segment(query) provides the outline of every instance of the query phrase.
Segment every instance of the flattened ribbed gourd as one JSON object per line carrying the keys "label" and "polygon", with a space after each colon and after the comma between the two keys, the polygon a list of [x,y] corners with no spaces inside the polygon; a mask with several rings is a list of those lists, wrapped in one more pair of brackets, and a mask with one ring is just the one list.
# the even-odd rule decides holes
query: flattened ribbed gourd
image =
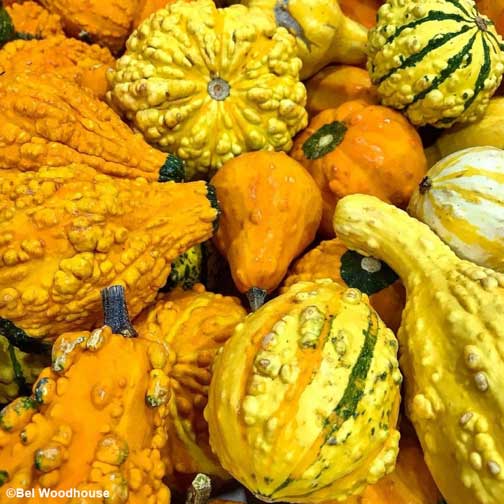
{"label": "flattened ribbed gourd", "polygon": [[428,124],[445,128],[456,122],[473,122],[482,116],[491,97],[500,84],[504,70],[504,54],[501,50],[503,41],[490,20],[478,12],[473,0],[389,0],[378,10],[378,23],[370,33],[368,47],[368,69],[383,104],[399,109],[416,125]]}
{"label": "flattened ribbed gourd", "polygon": [[192,2],[174,2],[145,20],[129,38],[126,52],[109,72],[111,90],[108,95],[110,103],[119,110],[141,131],[148,142],[177,155],[187,162],[188,179],[207,177],[210,169],[218,168],[226,161],[244,152],[255,150],[289,150],[292,145],[291,137],[307,125],[307,114],[305,110],[306,92],[298,77],[302,62],[297,56],[296,39],[284,28],[277,28],[271,23],[264,23],[243,5],[236,5],[223,9],[217,9],[212,0],[199,0]]}
{"label": "flattened ribbed gourd", "polygon": [[100,289],[116,282],[125,286],[130,313],[134,316],[155,299],[158,290],[166,283],[172,261],[189,248],[210,238],[217,215],[206,184],[202,182],[181,184],[147,182],[143,177],[134,180],[109,177],[83,165],[70,165],[63,168],[42,168],[37,172],[1,171],[0,185],[0,332],[19,345],[24,336],[14,329],[13,324],[32,337],[53,339],[60,333],[78,328],[91,330],[100,319]]}
{"label": "flattened ribbed gourd", "polygon": [[265,304],[238,325],[216,360],[205,415],[209,424],[210,442],[223,467],[259,498],[269,502],[313,503],[339,501],[362,492],[367,484],[374,483],[394,469],[398,449],[399,433],[396,429],[401,378],[397,360],[397,341],[370,306],[366,295],[355,289],[346,289],[326,278],[312,282],[300,282],[291,286],[288,291]]}

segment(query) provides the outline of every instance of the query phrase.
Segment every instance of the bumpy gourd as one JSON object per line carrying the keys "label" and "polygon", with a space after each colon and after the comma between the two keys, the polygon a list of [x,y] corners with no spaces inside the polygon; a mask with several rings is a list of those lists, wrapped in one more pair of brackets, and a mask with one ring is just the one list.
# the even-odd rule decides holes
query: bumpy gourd
{"label": "bumpy gourd", "polygon": [[125,41],[131,30],[132,21],[136,10],[137,0],[40,0],[40,3],[50,11],[57,14],[61,17],[65,30],[68,34],[86,41],[106,46],[116,53],[122,49]]}
{"label": "bumpy gourd", "polygon": [[365,52],[367,37],[367,30],[361,25],[343,14],[337,0],[244,0],[241,2],[249,7],[253,16],[262,16],[267,23],[287,28],[296,38],[299,56],[302,60],[303,64],[300,75],[303,80],[311,76],[330,63],[361,64],[365,62],[366,56]]}
{"label": "bumpy gourd", "polygon": [[194,285],[202,280],[204,253],[202,245],[196,245],[179,256],[171,265],[171,270],[166,283],[161,290],[162,292],[170,291],[177,287],[183,288],[184,290],[192,288]]}
{"label": "bumpy gourd", "polygon": [[207,403],[208,390],[212,374],[212,365],[217,350],[229,339],[235,326],[245,317],[246,313],[237,299],[207,292],[200,283],[191,291],[184,292],[177,290],[161,298],[156,305],[135,321],[135,328],[145,337],[163,341],[169,350],[166,374],[169,378],[172,392],[172,398],[169,403],[169,417],[167,426],[168,442],[162,453],[163,457],[167,459],[167,476],[171,486],[181,488],[186,487],[194,475],[200,472],[223,479],[229,479],[229,475],[223,470],[209,446],[208,427],[203,417],[203,410]]}
{"label": "bumpy gourd", "polygon": [[135,16],[133,20],[133,28],[137,28],[142,22],[155,12],[165,7],[169,4],[175,1],[191,1],[189,0],[138,0],[137,5]]}
{"label": "bumpy gourd", "polygon": [[28,354],[21,351],[10,343],[4,336],[0,335],[0,404],[5,404],[11,401],[20,395],[26,393],[26,389],[30,387],[36,380],[39,374],[50,362],[50,353],[48,350],[46,354]]}
{"label": "bumpy gourd", "polygon": [[149,146],[139,134],[134,134],[106,104],[95,98],[76,84],[60,77],[46,74],[42,76],[19,74],[9,78],[5,75],[0,83],[0,167],[21,170],[36,170],[41,166],[66,166],[71,163],[83,163],[104,173],[118,177],[144,177],[152,181],[165,180],[165,172],[171,165],[165,154]]}
{"label": "bumpy gourd", "polygon": [[427,171],[427,163],[420,137],[414,127],[399,113],[386,107],[373,105],[358,100],[344,103],[340,108],[325,110],[313,118],[308,126],[295,140],[291,156],[298,161],[310,172],[321,191],[324,204],[321,225],[321,233],[326,237],[333,237],[332,219],[337,202],[346,195],[356,193],[372,194],[399,206],[405,207],[408,203],[411,195]]}
{"label": "bumpy gourd", "polygon": [[[41,40],[33,40],[27,41],[19,40],[8,43],[0,52],[0,72],[4,75],[9,75],[21,73],[28,73],[35,77],[41,74],[51,73],[74,82],[81,87],[89,89],[98,98],[104,98],[107,89],[106,70],[115,62],[108,49],[96,45],[92,45],[60,35]],[[39,103],[44,99],[39,97]],[[22,6],[29,5],[30,1]]]}
{"label": "bumpy gourd", "polygon": [[384,263],[376,259],[364,257],[357,253],[346,248],[338,238],[328,241],[324,241],[300,258],[292,267],[289,274],[283,284],[282,291],[286,291],[293,284],[300,281],[312,281],[318,279],[329,278],[345,287],[355,288],[368,295],[371,306],[375,309],[387,327],[391,328],[394,332],[398,330],[405,301],[405,294],[404,289],[396,274]]}
{"label": "bumpy gourd", "polygon": [[38,4],[32,1],[28,1],[21,3],[14,3],[10,6],[6,6],[6,10],[10,17],[15,27],[16,31],[33,35],[40,38],[44,38],[64,34],[60,16],[47,10]]}
{"label": "bumpy gourd", "polygon": [[322,207],[320,192],[313,180],[301,165],[283,153],[272,153],[263,151],[244,155],[227,162],[211,180],[216,189],[222,213],[219,228],[213,240],[220,251],[228,260],[235,285],[240,291],[247,294],[253,310],[263,303],[265,296],[279,285],[286,273],[290,263],[313,241],[320,222]]}
{"label": "bumpy gourd", "polygon": [[504,501],[504,429],[502,421],[504,406],[501,392],[504,385],[502,349],[504,302],[504,275],[460,259],[424,224],[409,216],[403,211],[370,196],[353,195],[340,200],[335,213],[335,231],[347,246],[386,261],[402,278],[407,292],[407,302],[399,335],[402,348],[401,368],[405,376],[406,406],[422,445],[428,467],[448,503],[500,504]]}
{"label": "bumpy gourd", "polygon": [[32,504],[53,501],[38,495],[40,488],[49,488],[57,491],[70,489],[109,492],[107,499],[74,500],[70,502],[106,502],[126,504],[143,504],[147,502],[166,504],[170,501],[170,490],[161,482],[166,469],[160,453],[167,443],[166,425],[168,414],[169,389],[162,365],[167,361],[167,350],[159,340],[135,337],[124,310],[124,297],[113,286],[105,293],[105,319],[109,324],[90,332],[67,333],[60,336],[53,349],[52,367],[43,371],[35,385],[31,396],[17,399],[0,412],[0,471],[4,485],[0,487],[0,503],[5,504],[11,502],[5,489],[11,487],[15,488],[34,489],[34,497],[23,499],[26,504]]}
{"label": "bumpy gourd", "polygon": [[330,500],[342,501],[393,470],[398,448],[399,434],[395,427],[398,411],[401,376],[396,358],[397,344],[392,331],[388,330],[368,303],[367,296],[354,289],[344,289],[330,279],[296,283],[285,293],[268,302],[238,325],[216,360],[205,415],[209,424],[211,445],[225,469],[259,498],[272,502],[324,502]]}
{"label": "bumpy gourd", "polygon": [[459,256],[483,266],[504,272],[504,150],[488,147],[478,147],[460,151],[445,158],[432,167],[413,195],[408,208],[410,214],[429,225]]}
{"label": "bumpy gourd", "polygon": [[473,122],[482,116],[492,95],[500,85],[504,68],[504,54],[501,50],[503,40],[487,17],[477,12],[473,0],[415,0],[406,2],[402,0],[389,0],[378,10],[378,23],[370,33],[368,47],[369,58],[367,63],[373,82],[377,87],[383,104],[399,109],[416,125],[430,124],[442,128],[448,127],[457,122]]}
{"label": "bumpy gourd", "polygon": [[165,284],[173,260],[189,248],[211,237],[217,214],[211,192],[203,182],[183,184],[167,183],[148,183],[143,177],[133,180],[108,177],[84,165],[71,165],[61,168],[40,168],[38,172],[2,171],[0,185],[0,332],[19,346],[24,338],[11,325],[15,325],[34,338],[54,338],[63,332],[77,328],[92,328],[100,320],[99,289],[114,283],[124,283],[130,310],[133,316],[154,300],[158,290]]}
{"label": "bumpy gourd", "polygon": [[200,0],[192,2],[173,2],[143,22],[128,40],[126,53],[117,61],[116,66],[109,74],[111,91],[108,96],[112,105],[123,113],[145,137],[147,141],[177,155],[186,161],[188,179],[206,177],[211,169],[219,168],[224,162],[244,152],[255,150],[289,150],[292,145],[292,136],[307,125],[307,115],[305,109],[306,93],[303,84],[299,82],[300,60],[297,55],[295,38],[284,29],[259,23],[259,17],[242,5],[235,5],[225,9],[217,9],[211,0]]}

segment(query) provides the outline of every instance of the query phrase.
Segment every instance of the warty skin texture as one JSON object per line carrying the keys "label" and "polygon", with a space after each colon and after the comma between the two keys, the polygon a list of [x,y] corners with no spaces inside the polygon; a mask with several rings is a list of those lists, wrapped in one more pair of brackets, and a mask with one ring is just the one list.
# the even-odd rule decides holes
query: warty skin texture
{"label": "warty skin texture", "polygon": [[295,39],[283,28],[277,29],[274,25],[259,23],[260,18],[241,4],[218,10],[212,0],[199,0],[192,2],[176,2],[157,12],[141,24],[128,39],[126,52],[109,72],[110,91],[108,95],[109,102],[140,130],[148,142],[175,154],[186,161],[188,179],[204,178],[228,160],[244,152],[256,150],[289,150],[292,145],[292,137],[307,124],[307,114],[305,110],[306,92],[298,77],[302,62],[298,57]]}
{"label": "warty skin texture", "polygon": [[406,407],[423,447],[427,464],[437,484],[448,503],[501,504],[504,500],[504,398],[502,392],[504,381],[503,315],[504,311],[504,275],[460,259],[424,224],[410,217],[403,211],[370,196],[352,195],[343,199],[337,206],[334,219],[335,231],[348,247],[384,260],[401,276],[407,292],[407,302],[399,332],[401,347],[401,368],[405,377]]}
{"label": "warty skin texture", "polygon": [[202,182],[185,184],[165,183],[149,183],[142,177],[134,180],[111,178],[83,165],[71,165],[61,168],[40,168],[38,172],[18,173],[14,169],[1,172],[0,196],[0,317],[11,321],[32,337],[53,339],[63,332],[77,328],[92,329],[100,319],[100,289],[116,282],[125,286],[130,313],[134,316],[155,299],[158,289],[164,285],[170,271],[170,265],[181,252],[211,237],[217,214],[207,196],[207,185]]}
{"label": "warty skin texture", "polygon": [[[16,2],[11,5],[7,5],[5,8],[11,19],[17,32],[19,32],[45,38],[64,34],[60,16],[50,12],[35,2],[28,1],[21,3]],[[4,0],[3,5],[7,4]]]}
{"label": "warty skin texture", "polygon": [[343,502],[352,495],[362,493],[367,484],[372,484],[394,469],[398,449],[399,433],[395,428],[399,408],[401,375],[396,356],[398,342],[369,305],[367,297],[355,289],[345,289],[328,279],[313,282],[300,282],[264,305],[237,325],[232,336],[216,359],[205,416],[209,424],[211,445],[225,469],[261,499],[272,502]]}
{"label": "warty skin texture", "polygon": [[135,134],[108,106],[69,80],[53,75],[38,76],[27,74],[17,74],[10,76],[4,76],[0,83],[0,167],[22,170],[38,170],[40,166],[64,167],[72,163],[83,163],[104,173],[118,177],[143,177],[157,182],[159,171],[166,160],[167,155],[149,146],[139,134]]}

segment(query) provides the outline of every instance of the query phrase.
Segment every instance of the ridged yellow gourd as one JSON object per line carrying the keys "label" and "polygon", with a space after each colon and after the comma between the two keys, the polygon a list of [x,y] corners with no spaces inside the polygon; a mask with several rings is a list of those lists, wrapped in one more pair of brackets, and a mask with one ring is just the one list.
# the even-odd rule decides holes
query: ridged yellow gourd
{"label": "ridged yellow gourd", "polygon": [[413,195],[408,208],[410,214],[429,225],[438,235],[447,244],[462,258],[467,259],[480,265],[504,272],[504,150],[488,147],[476,147],[455,153],[445,158],[431,168],[419,187]]}
{"label": "ridged yellow gourd", "polygon": [[504,500],[504,382],[504,274],[480,267],[457,257],[428,226],[409,216],[403,211],[370,196],[352,195],[341,200],[336,209],[334,220],[335,231],[347,246],[386,261],[401,277],[407,290],[407,302],[399,332],[401,351],[401,369],[405,376],[406,408],[420,439],[429,469],[448,504],[502,504]]}
{"label": "ridged yellow gourd", "polygon": [[473,0],[389,0],[379,9],[377,26],[370,32],[368,47],[368,68],[373,82],[377,87],[383,104],[399,109],[416,125],[430,124],[439,127],[448,127],[457,122],[473,122],[482,116],[492,95],[500,84],[504,70],[504,53],[500,50],[503,41],[490,20],[478,12]]}
{"label": "ridged yellow gourd", "polygon": [[398,448],[399,434],[395,427],[398,413],[401,376],[396,358],[397,342],[369,304],[367,296],[356,289],[346,289],[328,279],[321,279],[313,282],[300,282],[293,285],[283,294],[268,302],[238,325],[216,360],[205,415],[209,424],[210,442],[223,467],[260,499],[271,502],[315,503],[329,501],[343,501],[351,495],[361,493],[368,483],[374,483],[394,469]]}

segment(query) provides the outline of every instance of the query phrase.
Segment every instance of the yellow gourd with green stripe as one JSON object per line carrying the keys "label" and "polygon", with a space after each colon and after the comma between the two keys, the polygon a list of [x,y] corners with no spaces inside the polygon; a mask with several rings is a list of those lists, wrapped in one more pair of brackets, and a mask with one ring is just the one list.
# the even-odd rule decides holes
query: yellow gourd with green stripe
{"label": "yellow gourd with green stripe", "polygon": [[448,156],[431,168],[410,201],[409,213],[429,225],[461,258],[467,259],[480,265],[504,272],[504,150],[488,147],[478,147],[461,151]]}
{"label": "yellow gourd with green stripe", "polygon": [[205,415],[209,424],[210,442],[223,467],[260,499],[270,502],[314,503],[341,500],[362,492],[367,484],[374,483],[394,469],[398,448],[399,433],[396,429],[401,378],[396,357],[397,344],[393,334],[384,324],[369,304],[367,296],[356,289],[346,289],[327,278],[311,282],[300,282],[293,285],[283,294],[268,302],[236,326],[233,334],[216,360]]}
{"label": "yellow gourd with green stripe", "polygon": [[373,82],[377,87],[382,103],[400,110],[416,125],[430,124],[439,127],[448,127],[457,122],[473,122],[483,115],[490,98],[500,84],[504,70],[504,58],[501,48],[503,41],[490,20],[477,11],[473,0],[389,0],[378,10],[378,23],[370,33],[368,47],[368,68]]}

